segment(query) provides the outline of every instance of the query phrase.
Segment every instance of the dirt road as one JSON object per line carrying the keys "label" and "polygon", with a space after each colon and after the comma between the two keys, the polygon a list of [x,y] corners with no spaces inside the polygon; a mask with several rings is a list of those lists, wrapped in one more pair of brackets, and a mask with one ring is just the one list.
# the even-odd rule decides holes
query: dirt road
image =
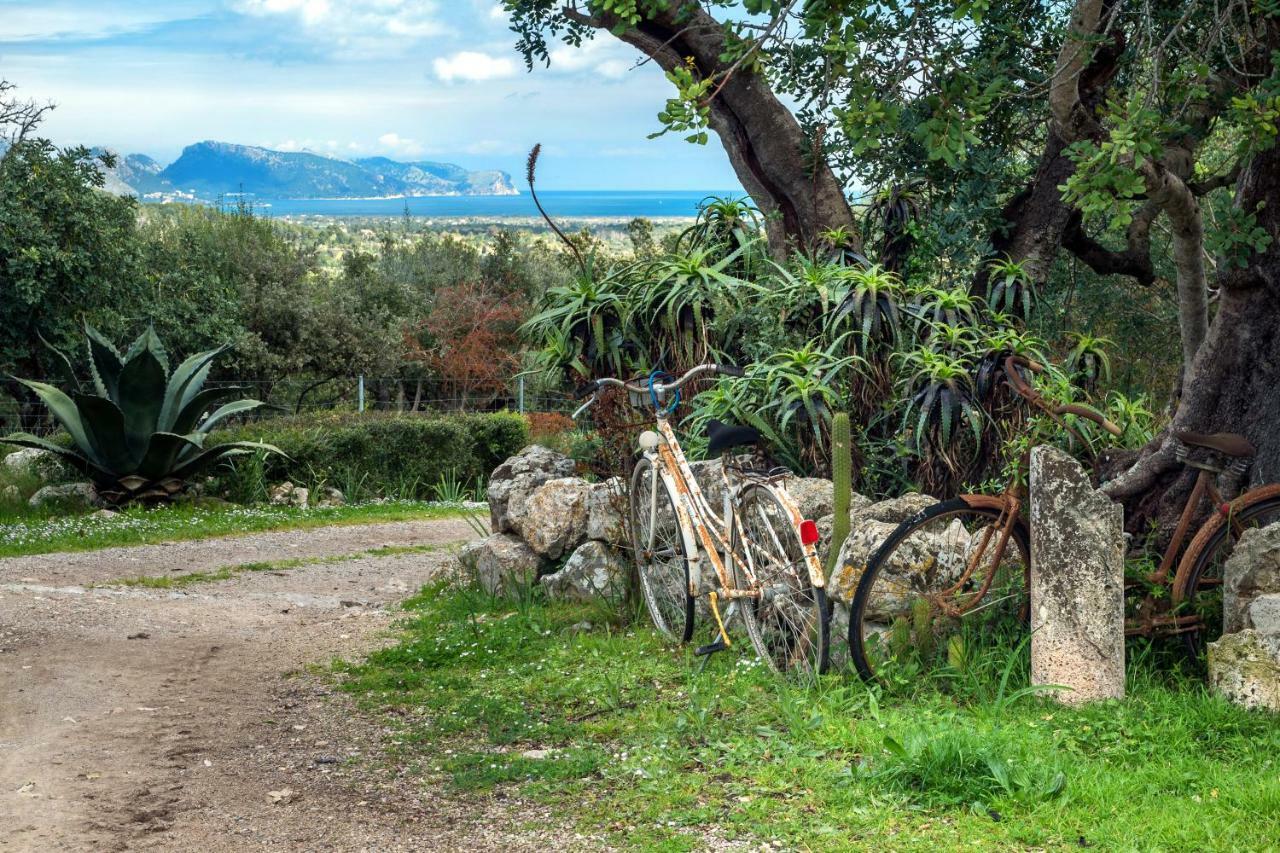
{"label": "dirt road", "polygon": [[[383,734],[369,718],[355,715],[346,697],[329,695],[323,679],[299,674],[310,665],[359,656],[387,640],[393,605],[452,565],[452,548],[471,535],[463,521],[443,520],[273,533],[173,545],[120,548],[84,554],[0,560],[0,850],[323,850],[536,849],[583,846],[582,841],[555,831],[520,828],[548,819],[526,804],[505,800],[459,800],[427,787],[403,768],[380,764]],[[244,572],[220,582],[195,584],[177,591],[99,585],[116,578],[210,570],[249,561],[358,555],[284,570]],[[434,551],[371,557],[363,552],[379,546],[438,545]]]}

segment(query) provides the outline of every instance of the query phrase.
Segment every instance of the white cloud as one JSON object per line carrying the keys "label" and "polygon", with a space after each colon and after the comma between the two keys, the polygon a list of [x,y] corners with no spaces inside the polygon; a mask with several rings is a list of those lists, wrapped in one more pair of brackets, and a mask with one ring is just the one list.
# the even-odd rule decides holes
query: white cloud
{"label": "white cloud", "polygon": [[457,80],[480,81],[510,77],[516,73],[515,63],[507,57],[493,57],[485,53],[473,51],[460,51],[449,56],[435,59],[433,65],[437,77],[447,82]]}
{"label": "white cloud", "polygon": [[451,31],[444,22],[436,0],[234,0],[233,7],[238,12],[253,17],[291,20],[297,23],[304,35],[329,44],[341,54],[372,55]]}
{"label": "white cloud", "polygon": [[388,132],[378,137],[378,143],[384,148],[395,154],[408,155],[412,156],[422,154],[425,150],[423,145],[414,139],[402,137],[394,132]]}
{"label": "white cloud", "polygon": [[616,40],[607,40],[602,38],[584,41],[580,47],[563,46],[550,51],[551,70],[570,73],[587,71],[609,79],[620,79],[634,67],[635,53]]}

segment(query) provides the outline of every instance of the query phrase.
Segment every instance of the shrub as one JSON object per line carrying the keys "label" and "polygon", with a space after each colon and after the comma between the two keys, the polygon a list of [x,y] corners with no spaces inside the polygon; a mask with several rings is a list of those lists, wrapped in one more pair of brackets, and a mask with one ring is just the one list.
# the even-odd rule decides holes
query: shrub
{"label": "shrub", "polygon": [[287,481],[312,487],[332,486],[342,490],[351,501],[374,497],[433,499],[441,480],[482,484],[496,465],[528,444],[528,428],[522,416],[509,413],[432,416],[414,414],[321,412],[259,421],[214,434],[212,441],[261,440],[280,448],[286,456],[259,456],[234,462],[222,471],[220,487],[230,491],[234,500],[261,500],[264,483]]}

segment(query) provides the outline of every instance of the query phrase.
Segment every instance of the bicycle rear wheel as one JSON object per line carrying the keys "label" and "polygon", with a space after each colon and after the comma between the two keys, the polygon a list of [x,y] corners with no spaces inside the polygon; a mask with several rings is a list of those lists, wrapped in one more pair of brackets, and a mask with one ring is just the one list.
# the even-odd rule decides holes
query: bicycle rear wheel
{"label": "bicycle rear wheel", "polygon": [[744,530],[734,529],[734,554],[749,554],[761,598],[740,598],[746,630],[759,656],[776,671],[814,673],[825,672],[829,658],[829,626],[825,591],[812,585],[805,557],[805,549],[791,515],[771,490],[762,485],[747,485],[736,507]]}
{"label": "bicycle rear wheel", "polygon": [[[1030,551],[1028,533],[1019,519],[1013,519],[1012,529],[1002,522],[1002,511],[996,499],[987,507],[958,498],[939,503],[897,527],[872,557],[862,575],[851,606],[849,630],[850,655],[860,675],[869,682],[889,667],[905,665],[926,669],[946,661],[963,668],[978,665],[983,652],[998,647],[1012,648],[1025,632],[1029,586]],[[1002,552],[997,556],[1004,528],[1010,532]]]}
{"label": "bicycle rear wheel", "polygon": [[1191,567],[1186,579],[1176,578],[1180,600],[1176,611],[1178,615],[1193,614],[1198,617],[1195,627],[1182,633],[1185,649],[1192,658],[1199,660],[1203,655],[1206,643],[1218,639],[1224,631],[1224,566],[1245,530],[1267,526],[1280,520],[1280,497],[1262,495],[1253,503],[1246,494],[1240,501],[1244,504],[1233,513],[1230,522],[1222,524],[1202,545],[1194,540],[1188,548],[1187,559],[1191,560]]}
{"label": "bicycle rear wheel", "polygon": [[642,593],[652,620],[661,633],[680,643],[688,642],[692,637],[694,622],[694,600],[689,593],[689,572],[684,538],[676,508],[676,498],[662,476],[656,476],[653,464],[647,459],[641,459],[634,468],[630,488],[630,513],[632,546]]}

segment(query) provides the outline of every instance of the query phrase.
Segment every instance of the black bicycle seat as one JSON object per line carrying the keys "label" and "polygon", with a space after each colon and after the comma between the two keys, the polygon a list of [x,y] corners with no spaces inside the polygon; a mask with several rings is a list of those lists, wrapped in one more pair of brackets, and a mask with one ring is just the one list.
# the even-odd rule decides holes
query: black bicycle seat
{"label": "black bicycle seat", "polygon": [[709,440],[708,452],[713,455],[734,447],[757,444],[761,437],[759,431],[749,426],[726,424],[717,420],[711,420],[706,427],[706,434]]}

